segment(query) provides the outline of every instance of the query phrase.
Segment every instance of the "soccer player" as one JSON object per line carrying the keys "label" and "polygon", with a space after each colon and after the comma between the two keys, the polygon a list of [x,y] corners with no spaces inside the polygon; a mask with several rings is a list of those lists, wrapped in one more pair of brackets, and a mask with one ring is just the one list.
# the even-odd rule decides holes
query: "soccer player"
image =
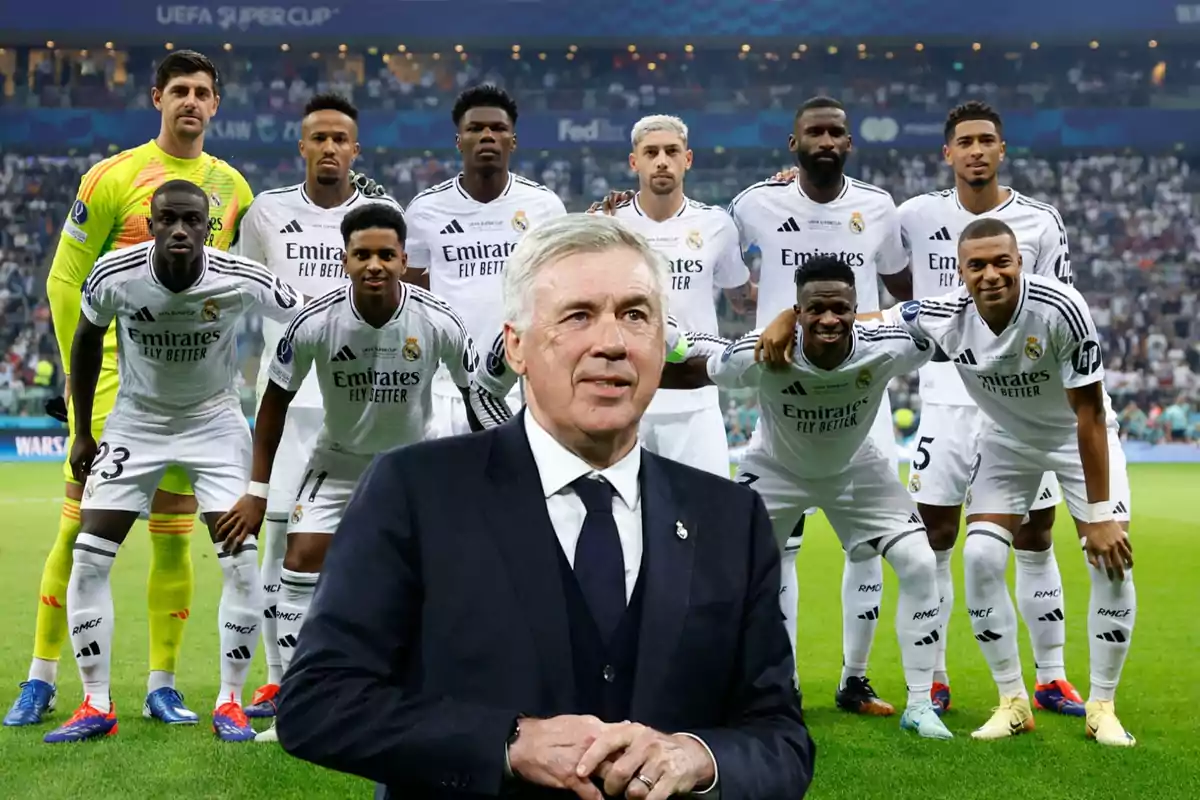
{"label": "soccer player", "polygon": [[[641,234],[668,259],[671,269],[670,303],[672,314],[685,331],[718,335],[715,294],[720,288],[734,307],[744,312],[753,301],[755,289],[741,255],[737,230],[726,211],[691,200],[684,195],[684,175],[691,166],[693,154],[688,147],[688,127],[679,117],[655,115],[642,118],[632,127],[630,165],[638,175],[640,188],[607,211]],[[729,477],[728,442],[717,389],[711,386],[691,391],[659,390],[647,410],[639,430],[643,444],[654,453],[723,477]]]}
{"label": "soccer player", "polygon": [[1114,695],[1130,644],[1136,611],[1131,549],[1127,534],[1132,502],[1116,418],[1103,385],[1103,359],[1098,335],[1083,295],[1054,278],[1023,272],[1022,242],[1010,225],[992,216],[970,222],[959,235],[957,259],[964,286],[938,297],[908,302],[884,315],[919,337],[926,337],[951,358],[968,392],[984,416],[966,493],[967,535],[964,551],[965,590],[973,630],[1000,690],[1000,705],[991,718],[971,735],[979,740],[1008,737],[1035,727],[1023,679],[1016,638],[1017,621],[1004,579],[1009,549],[1049,470],[1056,474],[1090,563],[1089,635],[1091,687],[1085,711],[1087,735],[1109,746],[1132,746],[1134,741],[1115,716]]}
{"label": "soccer player", "polygon": [[[98,163],[84,176],[60,238],[46,286],[64,371],[70,376],[73,338],[80,318],[81,288],[98,259],[104,254],[145,243],[151,238],[148,222],[152,193],[168,179],[185,179],[202,187],[209,200],[206,244],[228,251],[252,196],[248,183],[233,167],[203,151],[205,129],[219,107],[218,73],[209,59],[194,51],[178,50],[167,55],[158,66],[151,95],[155,108],[161,112],[161,126],[157,138]],[[193,592],[190,538],[197,506],[187,474],[179,467],[168,467],[148,507],[152,559],[148,582],[150,669],[145,710],[150,717],[169,723],[195,724],[198,720],[174,687],[175,672]],[[67,584],[72,568],[72,552],[80,527],[80,503],[84,488],[64,461],[65,493],[57,536],[42,573],[33,658],[26,682],[3,723],[12,726],[36,724],[54,707],[59,657],[67,634]],[[92,411],[91,428],[102,429],[118,390],[117,334],[115,325],[109,331]],[[68,403],[69,437],[76,431],[74,404]]]}
{"label": "soccer player", "polygon": [[[932,347],[896,326],[855,323],[857,275],[841,256],[816,255],[794,271],[799,320],[794,358],[780,370],[755,361],[755,331],[705,361],[686,363],[725,389],[756,389],[760,410],[759,424],[734,478],[762,494],[781,549],[808,508],[822,507],[851,560],[880,555],[894,568],[899,584],[896,627],[909,697],[899,725],[929,738],[948,739],[952,736],[934,709],[930,696],[936,643],[943,629],[934,575],[935,559],[916,509],[884,453],[869,435],[891,379],[915,369],[932,355]],[[796,605],[781,594],[782,612],[794,617]],[[793,649],[796,645],[794,627],[789,626]]]}
{"label": "soccer player", "polygon": [[[344,266],[352,285],[336,288],[316,299],[295,317],[275,348],[268,383],[256,417],[252,487],[259,486],[275,474],[291,404],[312,370],[317,378],[324,407],[324,422],[292,498],[277,623],[284,673],[289,665],[330,544],[359,478],[377,453],[425,439],[430,420],[432,379],[441,364],[464,395],[479,359],[464,325],[447,304],[422,288],[400,281],[405,268],[405,219],[399,209],[380,204],[365,204],[346,214],[340,226],[344,241]],[[260,492],[249,491],[218,524],[218,536],[236,540],[257,530],[269,505]],[[260,740],[276,741],[273,727],[259,735]]]}
{"label": "soccer player", "polygon": [[[405,279],[426,288],[449,304],[461,317],[474,341],[487,341],[501,326],[501,282],[504,263],[524,233],[537,223],[567,213],[561,200],[549,188],[509,172],[509,162],[517,141],[515,130],[518,116],[517,104],[505,91],[486,84],[467,89],[456,99],[451,116],[456,129],[456,145],[463,157],[463,170],[458,176],[422,192],[412,199],[407,210],[409,269]],[[434,381],[434,434],[442,437],[469,431],[465,402],[447,371],[440,371]],[[508,400],[513,411],[520,407],[519,390],[515,388]]]}
{"label": "soccer player", "polygon": [[[307,165],[304,182],[259,194],[244,218],[238,245],[240,254],[267,267],[276,275],[310,299],[347,284],[343,263],[344,245],[340,225],[347,213],[375,201],[400,210],[399,204],[387,196],[368,198],[352,179],[350,168],[360,151],[356,107],[336,94],[314,95],[303,112],[299,150]],[[262,578],[267,600],[262,630],[268,672],[267,683],[258,689],[245,710],[248,717],[273,717],[283,669],[276,627],[277,603],[286,545],[287,520],[323,419],[321,391],[313,375],[305,382],[289,406],[274,472],[270,475],[262,559]],[[262,322],[264,343],[257,388],[260,402],[269,382],[270,357],[285,327],[266,319]]]}
{"label": "soccer player", "polygon": [[[1004,220],[1015,232],[1025,271],[1071,284],[1071,272],[1066,230],[1055,207],[1035,201],[1000,183],[996,174],[1005,154],[1002,119],[990,106],[973,100],[955,108],[946,116],[944,156],[956,175],[954,188],[913,197],[898,207],[915,298],[939,297],[961,285],[957,263],[957,241],[966,225],[983,215]],[[920,370],[921,413],[909,483],[938,559],[938,585],[946,619],[954,603],[950,561],[957,538],[975,440],[984,421],[954,364],[937,357]],[[1036,668],[1035,707],[1081,717],[1085,712],[1083,701],[1067,678],[1064,665],[1065,623],[1062,579],[1054,553],[1052,535],[1055,507],[1061,498],[1053,473],[1047,473],[1031,506],[1029,519],[1014,536],[1017,605],[1031,636]],[[945,661],[946,639],[938,643],[938,660],[933,699],[940,711],[951,706],[950,687]]]}
{"label": "soccer player", "polygon": [[[220,687],[212,720],[216,736],[227,741],[249,741],[254,733],[241,708],[241,694],[256,646],[263,602],[254,537],[222,541],[216,531],[216,520],[236,502],[247,485],[251,438],[235,385],[238,368],[236,336],[241,317],[253,310],[282,322],[294,315],[301,297],[262,266],[203,245],[209,232],[209,199],[204,189],[183,179],[165,182],[153,195],[150,209],[153,240],[100,259],[82,291],[82,313],[72,349],[71,389],[78,413],[70,459],[75,479],[85,486],[67,593],[67,614],[85,699],[66,723],[44,737],[48,743],[84,740],[117,733],[117,712],[110,693],[114,619],[110,574],[119,548],[169,466],[187,473],[213,540],[224,580],[217,619],[220,643]],[[106,331],[117,321],[120,384],[113,409],[96,444],[92,412],[103,361]]]}
{"label": "soccer player", "polygon": [[[816,96],[799,108],[788,144],[799,165],[799,178],[794,181],[764,181],[747,188],[733,200],[729,210],[739,230],[742,253],[761,252],[756,327],[763,328],[781,311],[794,304],[794,270],[818,255],[835,254],[855,271],[859,309],[866,312],[879,309],[878,281],[881,277],[889,293],[902,300],[911,296],[896,206],[888,191],[844,175],[844,166],[853,146],[846,111],[837,100]],[[865,675],[879,613],[883,574],[879,558],[852,559],[847,552],[842,585],[843,669],[835,697],[838,706],[850,712],[890,716],[895,709],[876,695]],[[801,517],[784,553],[784,593],[792,610],[786,616],[794,640],[799,587],[794,568],[803,530]],[[871,428],[871,439],[891,463],[899,483],[898,464],[889,399],[884,395]]]}

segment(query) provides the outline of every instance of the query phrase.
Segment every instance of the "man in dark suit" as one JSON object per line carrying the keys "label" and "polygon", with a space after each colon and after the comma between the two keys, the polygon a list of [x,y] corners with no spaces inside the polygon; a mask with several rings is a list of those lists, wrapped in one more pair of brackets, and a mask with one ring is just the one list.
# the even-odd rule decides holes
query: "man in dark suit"
{"label": "man in dark suit", "polygon": [[779,607],[780,558],[763,503],[750,489],[655,456],[637,445],[638,422],[662,378],[667,266],[642,238],[608,216],[569,215],[532,229],[509,258],[504,278],[506,360],[526,381],[527,411],[489,432],[428,442],[380,455],[362,479],[331,546],[294,661],[283,682],[277,723],[279,739],[288,753],[323,766],[376,780],[394,800],[485,796],[663,799],[692,794],[751,800],[792,800],[803,796],[812,778],[815,748],[803,721],[793,659]]}

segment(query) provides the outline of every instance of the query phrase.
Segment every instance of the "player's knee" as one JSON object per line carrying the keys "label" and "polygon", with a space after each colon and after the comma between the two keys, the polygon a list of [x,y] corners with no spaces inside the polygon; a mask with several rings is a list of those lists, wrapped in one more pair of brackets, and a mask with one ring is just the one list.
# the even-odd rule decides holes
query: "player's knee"
{"label": "player's knee", "polygon": [[287,548],[283,563],[283,568],[293,572],[310,573],[317,573],[321,572],[328,547],[332,539],[329,534],[293,533],[288,536]]}
{"label": "player's knee", "polygon": [[1020,528],[1014,537],[1013,544],[1014,549],[1030,551],[1043,551],[1052,546],[1053,542],[1052,532],[1055,519],[1055,511],[1054,507],[1050,507],[1029,512],[1028,519]]}
{"label": "player's knee", "polygon": [[998,580],[1003,581],[1008,560],[1009,542],[1012,535],[999,524],[985,522],[969,524],[963,552],[964,576],[966,580],[987,582]]}
{"label": "player's knee", "polygon": [[197,501],[194,495],[184,495],[158,490],[153,497],[151,505],[151,513],[159,514],[182,515],[195,514],[198,509]]}
{"label": "player's knee", "polygon": [[918,531],[902,537],[892,546],[886,550],[884,556],[902,583],[932,586],[936,584],[936,557],[928,542]]}

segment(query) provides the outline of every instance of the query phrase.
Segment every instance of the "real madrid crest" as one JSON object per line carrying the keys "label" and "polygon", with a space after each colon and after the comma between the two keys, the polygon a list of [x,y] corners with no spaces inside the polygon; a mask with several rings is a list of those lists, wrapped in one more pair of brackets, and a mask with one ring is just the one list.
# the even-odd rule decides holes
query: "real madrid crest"
{"label": "real madrid crest", "polygon": [[856,211],[851,214],[849,222],[849,227],[852,232],[856,234],[860,234],[865,231],[865,222],[861,212]]}
{"label": "real madrid crest", "polygon": [[511,221],[512,228],[519,233],[523,233],[527,231],[529,227],[529,222],[526,213],[522,210],[518,210],[514,215]]}
{"label": "real madrid crest", "polygon": [[695,250],[700,250],[703,246],[703,239],[699,230],[693,230],[688,233],[686,240],[686,243],[689,248]]}
{"label": "real madrid crest", "polygon": [[1043,348],[1037,337],[1031,336],[1027,338],[1023,353],[1030,359],[1035,361],[1041,358],[1044,352]]}
{"label": "real madrid crest", "polygon": [[910,493],[916,493],[920,491],[921,485],[919,474],[914,471],[910,477],[909,486],[908,486]]}
{"label": "real madrid crest", "polygon": [[421,350],[419,346],[417,337],[408,337],[402,351],[403,357],[408,361],[412,362],[418,360],[421,354]]}
{"label": "real madrid crest", "polygon": [[201,312],[202,319],[210,322],[215,321],[219,318],[220,314],[219,308],[214,299],[210,298],[204,302]]}
{"label": "real madrid crest", "polygon": [[218,193],[214,190],[209,193],[208,198],[210,202],[213,207],[221,207],[221,199]]}
{"label": "real madrid crest", "polygon": [[871,385],[872,377],[870,371],[866,369],[862,369],[857,373],[855,384],[858,389],[862,390],[867,388]]}
{"label": "real madrid crest", "polygon": [[303,511],[301,505],[297,504],[294,509],[291,515],[291,522],[294,524],[298,523],[302,520],[303,516]]}

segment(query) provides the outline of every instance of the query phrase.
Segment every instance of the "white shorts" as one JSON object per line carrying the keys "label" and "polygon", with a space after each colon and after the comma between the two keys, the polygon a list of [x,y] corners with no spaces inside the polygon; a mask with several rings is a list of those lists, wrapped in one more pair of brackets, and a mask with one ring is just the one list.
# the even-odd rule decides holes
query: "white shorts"
{"label": "white shorts", "polygon": [[[1075,438],[1049,452],[1037,449],[1012,437],[990,421],[982,432],[966,498],[966,514],[1025,515],[1043,490],[1044,474],[1049,470],[1056,475],[1071,516],[1077,519],[1086,518],[1087,495],[1084,474]],[[1125,457],[1116,431],[1109,429],[1108,434],[1109,472],[1109,500],[1115,505],[1117,521],[1129,521],[1131,509],[1131,496]]]}
{"label": "white shorts", "polygon": [[[464,399],[458,389],[448,377],[443,380],[438,372],[431,394],[432,412],[427,434],[428,440],[471,433]],[[524,402],[519,381],[505,398],[513,414],[519,413]]]}
{"label": "white shorts", "polygon": [[267,506],[267,519],[276,522],[286,522],[293,508],[307,464],[323,425],[324,413],[322,408],[292,406],[288,411],[282,438],[275,457],[269,483],[270,488]]}
{"label": "white shorts", "polygon": [[99,442],[99,450],[83,493],[81,509],[116,510],[140,512],[147,508],[166,469],[175,464],[188,474],[200,512],[205,513],[222,513],[229,510],[246,491],[252,455],[251,435],[247,421],[238,407],[224,407],[205,417],[168,420],[158,416],[132,414],[119,410],[109,416]]}
{"label": "white shorts", "polygon": [[335,533],[342,519],[346,507],[363,473],[375,456],[341,453],[318,449],[313,451],[306,465],[298,490],[293,499],[292,508],[288,523],[287,533],[312,533],[331,534]]}
{"label": "white shorts", "polygon": [[899,483],[899,454],[897,446],[893,417],[889,394],[885,391],[876,417],[868,434],[868,438],[875,446],[878,451],[888,460],[891,471]]}
{"label": "white shorts", "polygon": [[[971,471],[980,438],[991,422],[976,406],[926,404],[922,409],[919,425],[914,440],[908,487],[914,501],[926,505],[946,507],[961,506],[965,500]],[[1054,472],[1045,472],[1031,511],[1056,506],[1062,499]]]}
{"label": "white shorts", "polygon": [[730,462],[727,436],[723,416],[718,406],[712,405],[693,411],[683,411],[675,413],[645,414],[640,423],[639,436],[646,449],[662,457],[726,478],[730,478]]}
{"label": "white shorts", "polygon": [[[820,478],[800,478],[757,450],[747,452],[739,465],[735,480],[758,491],[768,511],[776,538],[782,550],[794,550],[798,544],[792,540],[794,530],[808,508],[818,507],[824,511],[843,547],[853,558],[860,555],[865,558],[880,552],[896,537],[925,529],[914,504],[885,457],[871,442],[866,441],[843,472]],[[874,542],[874,548],[863,546]]]}

